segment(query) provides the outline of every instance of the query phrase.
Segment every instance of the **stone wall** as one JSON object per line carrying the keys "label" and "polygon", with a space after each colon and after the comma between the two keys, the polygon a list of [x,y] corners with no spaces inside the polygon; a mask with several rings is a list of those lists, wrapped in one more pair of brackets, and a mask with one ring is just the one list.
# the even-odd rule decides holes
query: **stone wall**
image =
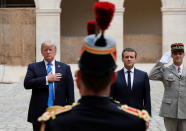
{"label": "stone wall", "polygon": [[124,48],[128,47],[133,48],[137,51],[138,55],[137,58],[137,62],[140,63],[152,63],[156,62],[161,58],[162,54],[162,36],[158,35],[152,35],[144,34],[140,35],[134,34],[130,34],[132,35],[125,35],[124,38]]}
{"label": "stone wall", "polygon": [[83,43],[84,37],[66,37],[62,36],[61,39],[61,61],[62,61],[68,64],[77,64],[79,58],[80,52],[81,47]]}
{"label": "stone wall", "polygon": [[94,15],[93,5],[96,0],[62,0],[61,5],[62,10],[61,17],[61,35],[64,36],[83,36],[87,34],[86,26],[88,21],[93,20],[95,20]]}
{"label": "stone wall", "polygon": [[[130,35],[125,35],[124,38],[126,44],[124,44],[124,48],[129,47],[133,48],[137,51],[138,55],[137,60],[138,63],[153,63],[159,60],[162,54],[162,37],[158,35],[150,35],[146,34],[142,35],[136,35],[132,34]],[[61,39],[61,61],[62,61],[69,64],[75,64],[78,62],[80,50],[84,39],[84,37],[66,37],[62,36]],[[121,55],[120,53],[119,56]],[[117,40],[116,41],[117,43]]]}
{"label": "stone wall", "polygon": [[0,64],[11,65],[19,65],[23,66],[35,61],[35,20],[36,22],[35,15],[35,8],[0,8]]}

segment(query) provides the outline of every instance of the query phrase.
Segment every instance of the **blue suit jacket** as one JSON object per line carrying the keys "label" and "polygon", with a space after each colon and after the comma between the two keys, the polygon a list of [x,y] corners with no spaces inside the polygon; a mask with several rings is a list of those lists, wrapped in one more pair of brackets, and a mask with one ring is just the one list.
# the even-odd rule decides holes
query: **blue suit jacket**
{"label": "blue suit jacket", "polygon": [[132,91],[130,91],[128,90],[124,74],[124,70],[122,69],[117,72],[117,78],[114,84],[112,84],[111,89],[110,96],[114,98],[113,99],[117,100],[121,102],[121,104],[126,104],[130,106],[141,110],[142,109],[146,109],[151,116],[151,107],[150,90],[149,79],[147,73],[137,69],[134,69],[134,77]]}
{"label": "blue suit jacket", "polygon": [[[29,109],[28,114],[28,121],[32,123],[37,123],[37,118],[40,116],[46,111],[48,99],[48,90],[49,86],[47,85],[46,84],[46,74],[47,76],[46,67],[43,60],[42,62],[38,62],[30,64],[29,64],[26,76],[25,75],[24,85],[25,89],[32,89],[32,91]],[[60,81],[56,82],[54,82],[55,92],[55,99],[54,104],[63,106],[65,105],[72,104],[74,101],[74,85],[72,75],[70,68],[70,66],[65,64],[64,63],[55,61],[55,72],[57,73],[61,73],[62,75],[62,77]]]}

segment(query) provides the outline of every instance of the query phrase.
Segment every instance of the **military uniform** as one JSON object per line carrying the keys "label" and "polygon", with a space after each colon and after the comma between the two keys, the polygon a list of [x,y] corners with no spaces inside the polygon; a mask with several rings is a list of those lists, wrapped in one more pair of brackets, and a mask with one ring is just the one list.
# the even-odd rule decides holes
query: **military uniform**
{"label": "military uniform", "polygon": [[[164,117],[165,121],[165,126],[167,130],[168,131],[185,131],[186,129],[186,109],[185,107],[186,103],[186,71],[183,65],[182,72],[183,73],[178,74],[178,69],[176,69],[176,65],[173,64],[167,67],[163,65],[166,63],[161,62],[157,62],[156,64],[151,71],[149,75],[149,79],[153,80],[157,80],[162,82],[164,86],[164,93],[160,110],[160,116]],[[181,45],[183,44],[179,43],[175,45],[179,45],[183,46]],[[178,124],[184,123],[185,123],[185,124],[181,125]],[[176,48],[172,48],[173,51]],[[178,129],[181,127],[183,129]],[[176,44],[172,45],[173,46]]]}
{"label": "military uniform", "polygon": [[184,69],[181,75],[178,74],[177,71],[173,65],[171,65],[167,67],[165,67],[163,63],[159,62],[158,62],[152,70],[149,75],[149,78],[152,80],[158,80],[163,82],[164,86],[164,93],[162,101],[162,103],[160,111],[160,116],[165,117],[177,118],[182,119],[186,119],[186,107],[185,109],[186,101],[186,72]]}
{"label": "military uniform", "polygon": [[[130,108],[125,105],[126,106],[123,106],[112,100],[107,97],[101,96],[83,96],[79,101],[79,103],[70,110],[66,111],[65,112],[62,108],[64,107],[61,107],[62,111],[60,114],[56,115],[56,119],[52,119],[52,115],[46,123],[46,130],[44,131],[62,131],[60,130],[69,131],[77,131],[75,130],[84,131],[97,131],[116,130],[137,131],[145,131],[145,122],[142,118],[143,118],[148,121],[150,118],[147,112],[142,112],[133,108]],[[43,116],[39,119],[41,120],[46,117],[44,116]]]}

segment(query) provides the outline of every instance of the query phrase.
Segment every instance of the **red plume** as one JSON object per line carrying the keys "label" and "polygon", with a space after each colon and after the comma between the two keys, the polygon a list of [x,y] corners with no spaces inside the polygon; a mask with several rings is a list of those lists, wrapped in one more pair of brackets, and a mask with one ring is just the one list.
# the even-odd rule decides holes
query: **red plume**
{"label": "red plume", "polygon": [[111,21],[112,20],[115,9],[115,5],[109,2],[96,2],[94,5],[95,18],[97,23],[97,24],[102,31],[103,31],[108,28]]}
{"label": "red plume", "polygon": [[96,34],[96,22],[94,21],[88,21],[87,25],[87,29],[88,35],[95,34]]}

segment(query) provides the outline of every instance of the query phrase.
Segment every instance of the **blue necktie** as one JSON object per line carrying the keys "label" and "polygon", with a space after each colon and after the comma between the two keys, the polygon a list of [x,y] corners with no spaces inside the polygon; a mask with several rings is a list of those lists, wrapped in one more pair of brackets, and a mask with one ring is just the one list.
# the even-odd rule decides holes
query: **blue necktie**
{"label": "blue necktie", "polygon": [[[49,90],[48,103],[48,107],[55,105],[54,104],[53,90],[53,82],[49,82]],[[47,74],[49,74],[52,70],[51,65],[53,64],[49,62],[48,65],[47,70]]]}

